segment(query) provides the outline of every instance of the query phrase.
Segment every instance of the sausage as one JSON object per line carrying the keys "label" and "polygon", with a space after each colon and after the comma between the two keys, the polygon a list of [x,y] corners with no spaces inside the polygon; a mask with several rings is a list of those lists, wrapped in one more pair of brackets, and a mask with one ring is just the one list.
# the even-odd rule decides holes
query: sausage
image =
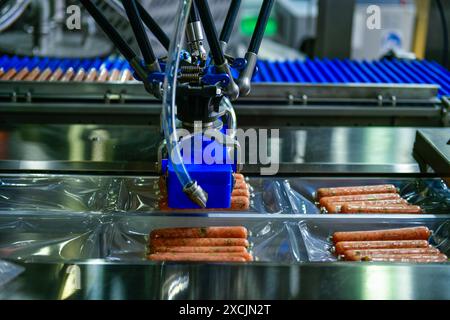
{"label": "sausage", "polygon": [[201,247],[179,246],[174,246],[170,247],[155,247],[151,249],[153,253],[171,252],[180,253],[228,253],[233,252],[246,253],[247,251],[246,247],[240,246],[225,246],[205,247]]}
{"label": "sausage", "polygon": [[148,257],[149,260],[158,261],[191,261],[214,262],[242,262],[251,261],[250,258],[240,254],[234,255],[231,253],[224,253],[222,254],[218,253],[214,254],[206,253],[158,253],[154,254],[150,254]]}
{"label": "sausage", "polygon": [[397,190],[395,186],[391,184],[386,184],[384,185],[360,186],[343,187],[327,188],[319,188],[317,191],[317,198],[320,199],[323,197],[334,196],[357,195],[366,194],[394,193],[397,193]]}
{"label": "sausage", "polygon": [[248,247],[249,243],[247,239],[237,238],[159,238],[155,239],[150,239],[150,247],[175,246],[200,246],[204,247],[219,246],[239,246]]}
{"label": "sausage", "polygon": [[370,257],[364,258],[366,259],[362,261],[385,262],[424,262],[422,263],[431,262],[446,262],[448,259],[446,255],[442,254],[384,254],[380,254],[378,255],[374,255]]}
{"label": "sausage", "polygon": [[88,82],[92,82],[96,81],[98,73],[96,69],[90,69],[86,77],[85,81]]}
{"label": "sausage", "polygon": [[51,75],[49,79],[47,80],[52,82],[57,81],[62,77],[64,72],[63,69],[59,68],[57,68]]}
{"label": "sausage", "polygon": [[72,81],[72,80],[76,74],[75,75],[75,71],[73,67],[70,67],[63,75],[60,80],[60,81],[65,82]]}
{"label": "sausage", "polygon": [[390,255],[397,254],[403,255],[406,254],[427,254],[431,255],[441,253],[438,249],[431,247],[426,248],[411,248],[389,249],[378,249],[356,250],[348,250],[343,253],[345,260],[354,261],[360,261],[366,257],[370,257],[375,255],[386,254]]}
{"label": "sausage", "polygon": [[111,71],[110,73],[108,81],[115,81],[119,80],[120,75],[121,71],[117,69],[113,69],[112,73]]}
{"label": "sausage", "polygon": [[342,205],[346,204],[353,205],[357,205],[361,206],[370,205],[381,206],[397,204],[404,205],[408,205],[408,203],[405,199],[399,198],[397,199],[382,200],[374,201],[366,201],[334,202],[330,202],[326,203],[325,208],[326,209],[328,213],[339,213],[341,210]]}
{"label": "sausage", "polygon": [[43,81],[47,81],[51,74],[52,74],[52,70],[50,68],[46,68],[45,70],[41,72],[39,76],[37,77],[36,81],[42,82]]}
{"label": "sausage", "polygon": [[333,233],[333,242],[335,243],[343,241],[372,241],[395,240],[427,240],[430,236],[431,232],[427,227],[421,226],[417,227],[394,229],[375,230],[369,231],[338,232]]}
{"label": "sausage", "polygon": [[25,79],[25,78],[29,73],[29,69],[25,67],[21,70],[14,76],[12,80],[15,81],[21,81]]}
{"label": "sausage", "polygon": [[341,213],[363,213],[396,214],[394,213],[401,214],[419,214],[423,212],[420,206],[410,205],[404,206],[406,205],[396,205],[392,204],[383,206],[375,205],[356,205],[348,203],[343,205],[341,209]]}
{"label": "sausage", "polygon": [[250,201],[248,197],[244,196],[232,196],[231,201],[231,210],[239,211],[248,210],[250,206]]}
{"label": "sausage", "polygon": [[101,70],[99,75],[96,81],[99,82],[106,82],[109,76],[109,74],[108,70],[104,69],[102,70]]}
{"label": "sausage", "polygon": [[190,228],[169,228],[153,230],[150,234],[151,239],[162,238],[243,238],[247,238],[248,232],[246,228],[241,226],[235,227],[212,227]]}
{"label": "sausage", "polygon": [[395,241],[345,241],[339,242],[335,244],[335,250],[338,255],[341,255],[345,253],[345,251],[352,250],[383,249],[390,249],[413,248],[429,248],[429,244],[427,240],[399,240]]}
{"label": "sausage", "polygon": [[386,193],[382,194],[376,194],[358,195],[340,196],[324,197],[319,200],[320,205],[325,207],[327,203],[339,202],[343,202],[366,201],[373,201],[386,200],[397,199],[401,198],[399,194],[395,193]]}
{"label": "sausage", "polygon": [[427,227],[421,226],[420,227],[416,227],[393,229],[374,230],[368,231],[339,232],[333,233],[333,241],[336,243],[342,241],[372,241],[395,240],[427,240],[431,233]]}
{"label": "sausage", "polygon": [[41,71],[40,70],[37,66],[36,68],[35,68],[28,74],[24,80],[27,81],[32,81],[36,80],[36,79],[39,75]]}
{"label": "sausage", "polygon": [[244,180],[236,180],[234,187],[234,189],[244,189],[248,190],[248,186]]}
{"label": "sausage", "polygon": [[16,75],[17,71],[15,68],[13,68],[11,69],[5,73],[3,75],[1,79],[1,80],[5,80],[6,81],[10,80]]}
{"label": "sausage", "polygon": [[130,70],[129,69],[125,69],[120,76],[119,81],[122,82],[126,82],[133,78],[133,76]]}
{"label": "sausage", "polygon": [[[82,68],[78,70],[74,77],[72,81],[77,82],[82,82],[86,76],[87,75],[85,70]],[[64,78],[61,80],[64,81]],[[69,80],[71,80],[70,78]]]}
{"label": "sausage", "polygon": [[232,192],[232,197],[237,196],[242,196],[248,198],[250,197],[250,194],[248,189],[247,188],[245,189],[234,189]]}

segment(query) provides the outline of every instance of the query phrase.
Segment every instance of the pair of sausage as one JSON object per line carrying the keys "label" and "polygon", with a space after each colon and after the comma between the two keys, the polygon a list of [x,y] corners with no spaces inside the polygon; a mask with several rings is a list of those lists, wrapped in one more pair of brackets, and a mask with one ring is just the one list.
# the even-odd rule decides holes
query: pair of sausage
{"label": "pair of sausage", "polygon": [[381,193],[379,194],[361,194],[342,196],[335,196],[323,197],[319,199],[320,206],[325,207],[330,204],[337,203],[357,202],[377,201],[392,200],[396,200],[401,199],[400,195],[396,193]]}
{"label": "pair of sausage", "polygon": [[344,213],[341,208],[345,205],[360,206],[390,206],[394,205],[403,207],[409,205],[406,200],[401,198],[395,199],[380,200],[372,201],[341,201],[331,202],[333,201],[326,202],[325,206],[324,206],[328,213]]}
{"label": "pair of sausage", "polygon": [[397,240],[428,240],[431,234],[430,230],[427,227],[422,226],[418,227],[378,230],[366,231],[338,232],[333,233],[332,239],[335,244],[342,241],[374,241]]}
{"label": "pair of sausage", "polygon": [[430,248],[429,244],[427,240],[387,240],[383,241],[343,241],[335,243],[335,251],[337,255],[344,255],[346,251],[354,250],[391,249],[396,249],[419,248]]}

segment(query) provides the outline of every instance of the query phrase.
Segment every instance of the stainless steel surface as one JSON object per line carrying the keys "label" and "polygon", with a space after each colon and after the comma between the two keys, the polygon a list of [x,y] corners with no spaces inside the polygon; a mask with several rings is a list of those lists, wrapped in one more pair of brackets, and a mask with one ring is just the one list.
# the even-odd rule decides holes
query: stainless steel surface
{"label": "stainless steel surface", "polygon": [[444,176],[450,179],[450,130],[436,131],[426,129],[422,129],[417,131],[414,147],[414,153],[417,159],[422,166],[425,172],[427,171],[427,167],[431,168],[435,172]]}
{"label": "stainless steel surface", "polygon": [[0,294],[1,299],[201,299],[372,299],[400,299],[404,300],[417,299],[450,299],[450,268],[446,265],[435,265],[377,264],[365,265],[354,263],[339,263],[276,265],[257,263],[253,265],[165,264],[136,263],[132,264],[115,264],[92,260],[77,264],[71,263],[50,264],[40,263],[25,265],[28,270],[17,279],[3,288]]}
{"label": "stainless steel surface", "polygon": [[[246,101],[282,101],[294,103],[305,103],[305,97],[307,102],[326,102],[332,100],[361,102],[380,104],[380,95],[383,101],[381,105],[392,106],[392,98],[395,97],[396,103],[400,105],[404,103],[418,103],[427,104],[438,103],[437,95],[439,86],[434,85],[402,84],[319,84],[253,83],[251,95],[241,100]],[[74,100],[98,99],[104,101],[106,94],[128,102],[143,100],[147,102],[156,101],[145,90],[141,83],[122,83],[118,82],[96,83],[68,83],[55,82],[51,83],[47,82],[9,81],[1,81],[0,86],[0,97],[10,99],[14,95],[18,98],[38,99],[63,99],[67,101]]]}
{"label": "stainless steel surface", "polygon": [[[157,160],[157,149],[160,141],[159,128],[155,126],[99,125],[51,125],[3,124],[0,129],[0,170],[7,171],[32,170],[45,171],[75,171],[138,172],[142,174],[155,172],[154,164]],[[281,128],[277,144],[279,149],[281,173],[321,172],[360,173],[405,173],[420,172],[417,164],[412,155],[413,146],[416,128],[367,127],[363,128],[333,127],[302,127],[304,128]],[[244,165],[244,172],[256,173],[260,166]],[[444,129],[429,129],[438,132]],[[95,139],[99,134],[102,139]]]}

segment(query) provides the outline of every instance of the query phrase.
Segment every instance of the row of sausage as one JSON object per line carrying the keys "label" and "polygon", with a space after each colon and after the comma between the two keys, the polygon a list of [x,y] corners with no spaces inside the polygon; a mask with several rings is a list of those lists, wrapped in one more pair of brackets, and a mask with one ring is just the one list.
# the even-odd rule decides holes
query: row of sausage
{"label": "row of sausage", "polygon": [[66,59],[34,58],[20,58],[16,56],[10,57],[5,55],[0,58],[0,80],[7,81],[49,81],[53,82],[57,81],[66,82],[72,81],[79,82],[100,82],[113,81],[124,82],[134,80],[131,69],[127,61],[122,59]]}

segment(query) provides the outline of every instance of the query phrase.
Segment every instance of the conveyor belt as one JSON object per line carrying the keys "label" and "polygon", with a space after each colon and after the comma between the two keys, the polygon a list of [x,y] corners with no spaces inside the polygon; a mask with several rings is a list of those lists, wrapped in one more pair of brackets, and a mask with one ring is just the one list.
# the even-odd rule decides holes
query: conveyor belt
{"label": "conveyor belt", "polygon": [[264,82],[289,83],[340,83],[393,84],[435,84],[440,86],[439,95],[444,96],[450,95],[450,71],[433,61],[412,61],[386,60],[369,62],[365,61],[340,60],[336,59],[331,60],[327,59],[319,60],[320,59],[308,60],[302,61],[290,61],[280,62],[258,61],[258,72],[252,80],[257,83]]}
{"label": "conveyor belt", "polygon": [[[393,60],[371,61],[359,61],[330,59],[307,59],[303,61],[258,61],[258,71],[253,79],[253,83],[304,84],[365,84],[386,85],[393,84],[440,85],[439,96],[450,96],[450,71],[433,61],[422,60],[408,61]],[[97,80],[101,71],[108,71],[110,76],[105,79],[116,81],[123,78],[123,81],[129,81],[130,77],[124,77],[118,76],[130,71],[130,66],[123,60],[114,58],[100,59],[86,59],[82,61],[78,59],[43,59],[39,61],[27,57],[23,58],[4,56],[0,58],[0,75],[10,73],[18,73],[27,67],[30,73],[33,69],[38,68],[42,71],[48,68],[53,72],[59,68],[64,72],[72,68],[76,75],[80,70],[86,73],[94,69],[97,73]],[[114,70],[117,76],[111,78]],[[5,80],[4,75],[0,79]],[[86,80],[86,76],[82,79]]]}

